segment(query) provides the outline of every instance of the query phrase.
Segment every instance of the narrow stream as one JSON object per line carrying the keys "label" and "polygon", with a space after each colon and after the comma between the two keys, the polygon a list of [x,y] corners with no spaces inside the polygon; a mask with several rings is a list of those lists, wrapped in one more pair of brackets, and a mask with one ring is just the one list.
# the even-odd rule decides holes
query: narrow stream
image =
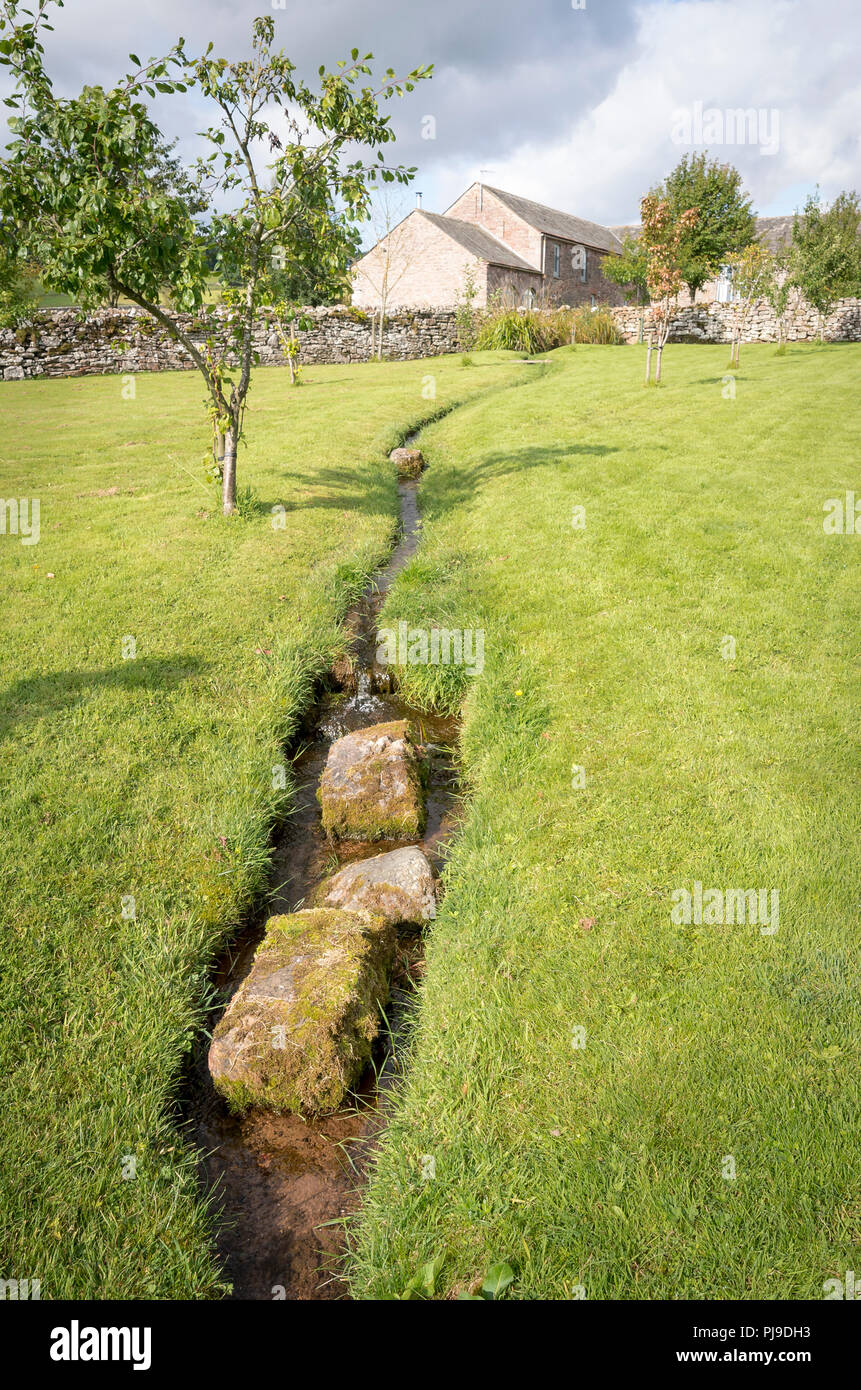
{"label": "narrow stream", "polygon": [[[377,1041],[375,1054],[351,1104],[315,1121],[256,1109],[241,1117],[231,1115],[212,1085],[207,1066],[208,1038],[200,1038],[190,1072],[186,1107],[193,1139],[204,1155],[202,1179],[222,1207],[217,1245],[235,1299],[337,1299],[349,1296],[337,1268],[344,1241],[339,1221],[355,1206],[359,1196],[363,1158],[384,1123],[385,1081],[394,1074],[393,1043],[422,969],[422,943],[418,931],[400,937],[387,1013],[389,1028]],[[215,974],[220,1013],[249,970],[268,915],[291,912],[306,904],[317,885],[345,863],[378,855],[415,841],[329,842],[323,832],[316,793],[331,743],[343,734],[384,721],[407,718],[416,723],[430,758],[427,826],[420,844],[436,871],[455,824],[457,801],[453,751],[457,721],[417,712],[398,698],[389,671],[376,664],[378,614],[392,581],[417,548],[420,535],[417,480],[399,481],[401,540],[388,565],[373,580],[347,619],[351,663],[337,662],[327,689],[309,712],[295,744],[293,766],[297,784],[291,817],[275,846],[268,912],[242,930],[219,961]]]}

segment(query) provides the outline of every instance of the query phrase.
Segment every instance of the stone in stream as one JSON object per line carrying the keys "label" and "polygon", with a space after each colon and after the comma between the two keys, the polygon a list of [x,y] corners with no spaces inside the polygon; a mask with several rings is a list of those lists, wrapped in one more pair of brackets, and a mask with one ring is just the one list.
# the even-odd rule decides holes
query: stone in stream
{"label": "stone in stream", "polygon": [[408,447],[400,447],[393,450],[389,458],[396,464],[398,476],[405,479],[413,479],[418,477],[424,468],[424,459],[420,449]]}
{"label": "stone in stream", "polygon": [[414,739],[412,726],[406,719],[371,726],[343,736],[332,743],[317,795],[321,803],[323,828],[328,835],[342,839],[369,840],[383,839],[400,840],[417,838],[423,830],[426,817],[424,764]]}
{"label": "stone in stream", "polygon": [[389,924],[422,925],[435,916],[436,904],[433,875],[429,861],[420,848],[410,846],[347,865],[321,886],[320,903],[357,912],[366,912],[380,916]]}
{"label": "stone in stream", "polygon": [[250,971],[231,1001],[214,1031],[207,1062],[216,1089],[236,1112],[260,1105],[278,1111],[317,1113],[335,1110],[366,1067],[379,1024],[379,1011],[389,997],[388,977],[395,938],[393,930],[381,918],[331,908],[306,910],[270,918]]}

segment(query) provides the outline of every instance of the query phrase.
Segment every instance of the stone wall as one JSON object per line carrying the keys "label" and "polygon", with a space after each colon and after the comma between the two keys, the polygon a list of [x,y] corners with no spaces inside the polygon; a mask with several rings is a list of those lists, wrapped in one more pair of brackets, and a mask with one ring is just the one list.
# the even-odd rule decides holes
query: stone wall
{"label": "stone wall", "polygon": [[[140,309],[106,309],[85,316],[72,309],[43,310],[32,329],[0,330],[0,376],[5,380],[189,369],[193,366],[187,353]],[[305,310],[313,326],[299,333],[302,361],[309,363],[354,363],[371,359],[371,315],[341,306]],[[383,356],[400,361],[458,351],[456,319],[452,309],[398,310],[387,317],[383,341]],[[680,308],[673,318],[670,338],[676,341],[730,342],[735,306],[716,303]],[[833,341],[861,341],[861,299],[842,299],[826,322],[826,338]],[[775,313],[763,301],[754,307],[747,325],[744,341],[777,341]],[[274,326],[262,314],[255,333],[255,345],[263,364],[283,365],[284,360]],[[651,320],[651,310],[626,305],[612,310],[628,343],[639,340],[641,315],[647,333]],[[817,338],[818,315],[806,305],[793,316],[787,329],[790,342]],[[203,325],[189,315],[181,320],[195,342],[203,342]]]}
{"label": "stone wall", "polygon": [[[5,380],[191,369],[193,364],[184,347],[174,342],[144,311],[133,308],[104,309],[85,316],[73,308],[40,312],[33,328],[0,331],[0,376]],[[298,333],[303,363],[347,363],[368,361],[371,355],[371,316],[349,308],[325,307],[305,310],[313,326]],[[383,338],[383,356],[396,359],[420,358],[457,350],[457,330],[452,310],[418,309],[388,315]],[[285,360],[273,325],[262,313],[255,332],[255,347],[263,364],[283,365]],[[180,320],[194,342],[202,343],[205,335],[203,323],[188,314]]]}
{"label": "stone wall", "polygon": [[[722,343],[731,341],[736,310],[733,304],[714,302],[679,308],[671,320],[670,340],[681,341]],[[861,341],[861,299],[842,299],[825,322],[825,338],[831,341]],[[777,320],[773,310],[766,300],[755,302],[750,312],[743,337],[744,341],[778,341]],[[651,310],[631,305],[612,309],[627,342],[638,342],[642,318],[643,332],[647,334],[652,323]],[[819,337],[819,316],[811,306],[804,304],[787,320],[787,341],[811,340]]]}

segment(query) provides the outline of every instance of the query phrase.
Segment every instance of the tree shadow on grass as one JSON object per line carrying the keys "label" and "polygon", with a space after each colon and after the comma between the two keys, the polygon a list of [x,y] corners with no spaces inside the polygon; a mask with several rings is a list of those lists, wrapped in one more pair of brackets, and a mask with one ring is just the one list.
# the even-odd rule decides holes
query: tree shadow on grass
{"label": "tree shadow on grass", "polygon": [[[535,468],[564,464],[568,459],[597,458],[620,452],[617,446],[574,444],[554,449],[534,446],[510,451],[493,453],[474,463],[468,463],[462,473],[447,469],[445,480],[434,487],[433,507],[435,514],[457,505],[471,497],[486,481],[523,473]],[[313,484],[329,491],[329,495],[306,498],[287,507],[288,511],[318,508],[342,510],[361,510],[376,516],[390,512],[391,477],[380,471],[378,483],[366,475],[367,487],[357,492],[357,477],[354,470],[333,467],[316,470]],[[433,469],[433,460],[429,459],[429,468]]]}
{"label": "tree shadow on grass", "polygon": [[435,516],[465,502],[487,483],[495,480],[527,473],[533,469],[557,466],[560,472],[567,472],[569,463],[576,465],[577,461],[592,459],[598,460],[621,452],[618,446],[596,444],[572,444],[559,447],[533,446],[492,453],[473,463],[468,463],[462,471],[449,469],[442,480],[434,486],[432,507]]}
{"label": "tree shadow on grass", "polygon": [[90,694],[100,690],[135,691],[167,691],[200,674],[212,664],[195,657],[166,656],[128,660],[114,667],[92,670],[63,671],[22,678],[15,682],[0,695],[0,741],[20,723],[60,713],[80,703]]}
{"label": "tree shadow on grass", "polygon": [[737,382],[743,382],[750,379],[742,374],[735,368],[728,363],[725,374],[696,379],[689,384],[698,385],[720,385],[724,384],[729,376],[732,376],[733,380]]}

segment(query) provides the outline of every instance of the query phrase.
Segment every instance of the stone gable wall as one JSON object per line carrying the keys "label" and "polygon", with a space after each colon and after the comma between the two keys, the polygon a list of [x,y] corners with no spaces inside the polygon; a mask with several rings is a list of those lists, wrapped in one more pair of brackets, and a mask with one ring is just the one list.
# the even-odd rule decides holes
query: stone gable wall
{"label": "stone gable wall", "polygon": [[[389,271],[387,302],[393,312],[400,306],[431,308],[443,304],[453,305],[461,293],[468,270],[472,269],[476,292],[476,306],[486,303],[488,265],[456,242],[416,209],[384,239],[388,249]],[[352,304],[367,311],[379,307],[384,274],[384,249],[381,241],[354,265]]]}
{"label": "stone gable wall", "polygon": [[479,207],[479,184],[474,184],[446,211],[445,216],[472,223],[481,227],[506,245],[530,264],[539,267],[541,256],[541,233],[533,228],[497,198],[491,191],[484,187],[481,193],[481,207]]}

